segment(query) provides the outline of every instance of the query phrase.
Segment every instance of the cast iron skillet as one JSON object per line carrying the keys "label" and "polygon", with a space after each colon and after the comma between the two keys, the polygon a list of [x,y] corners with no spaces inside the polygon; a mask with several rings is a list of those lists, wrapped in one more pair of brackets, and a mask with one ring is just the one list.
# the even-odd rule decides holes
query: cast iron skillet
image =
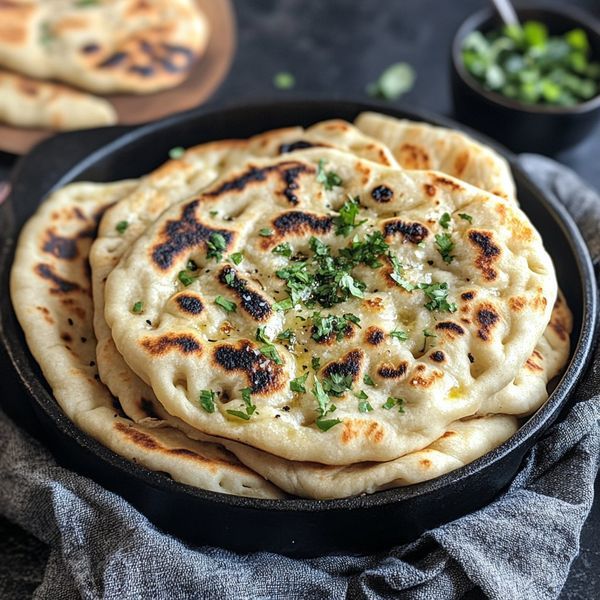
{"label": "cast iron skillet", "polygon": [[[297,499],[281,501],[249,499],[204,491],[176,483],[164,474],[148,471],[119,457],[74,427],[58,407],[26,346],[6,292],[1,299],[1,339],[15,371],[53,452],[62,463],[88,476],[127,499],[161,528],[191,543],[218,545],[238,551],[267,550],[297,556],[311,556],[339,551],[366,552],[384,548],[416,538],[423,531],[477,509],[490,502],[513,478],[526,452],[558,416],[587,362],[596,321],[596,297],[592,264],[580,234],[565,210],[535,186],[504,150],[499,149],[511,160],[522,206],[543,235],[558,272],[559,282],[574,313],[573,350],[571,362],[547,404],[501,447],[461,469],[430,482],[342,500],[318,501]],[[43,143],[17,165],[12,181],[12,194],[1,210],[5,242],[0,264],[3,291],[7,289],[17,232],[49,191],[74,180],[106,181],[139,176],[165,162],[169,149],[226,137],[244,137],[276,127],[311,124],[320,120],[337,117],[351,120],[362,110],[377,110],[399,117],[421,120],[458,128],[456,123],[412,111],[352,102],[318,100],[268,103],[211,111],[202,110],[189,112],[136,129],[105,129],[60,136]],[[19,394],[5,394],[5,398],[15,401]],[[24,411],[22,404],[11,409]]]}

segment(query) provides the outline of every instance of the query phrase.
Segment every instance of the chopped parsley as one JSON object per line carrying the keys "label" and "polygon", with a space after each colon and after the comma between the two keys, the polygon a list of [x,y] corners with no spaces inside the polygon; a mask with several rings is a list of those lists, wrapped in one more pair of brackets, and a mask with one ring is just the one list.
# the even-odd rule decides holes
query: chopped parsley
{"label": "chopped parsley", "polygon": [[294,343],[296,339],[295,333],[290,329],[286,329],[277,335],[277,339],[283,341],[288,341],[292,343]]}
{"label": "chopped parsley", "polygon": [[459,217],[464,220],[469,221],[467,222],[472,223],[473,219],[474,218],[470,215],[466,213],[459,213]]}
{"label": "chopped parsley", "polygon": [[225,298],[221,295],[218,295],[214,301],[217,305],[221,307],[227,312],[232,312],[236,311],[236,304],[233,302]]}
{"label": "chopped parsley", "polygon": [[325,417],[336,410],[336,406],[330,402],[330,398],[325,391],[320,381],[315,376],[315,384],[312,391],[313,394],[318,403],[316,425],[321,431],[325,432],[342,421],[338,419],[326,419]]}
{"label": "chopped parsley", "polygon": [[322,183],[325,189],[329,191],[335,187],[339,187],[343,184],[341,177],[336,173],[332,171],[325,171],[324,166],[326,161],[324,159],[320,159],[318,165],[317,176],[316,178],[317,182]]}
{"label": "chopped parsley", "polygon": [[[358,409],[360,413],[366,413],[374,410],[373,409],[373,408],[369,401],[366,399],[366,395],[365,393],[365,398],[360,399],[358,403]],[[364,395],[364,392],[360,392],[363,393]]]}
{"label": "chopped parsley", "polygon": [[359,325],[360,319],[352,314],[344,314],[343,316],[331,315],[322,316],[320,312],[314,312],[311,318],[313,325],[312,339],[318,342],[329,338],[330,335],[335,334],[336,340],[341,341],[348,330],[351,327],[350,322]]}
{"label": "chopped parsley", "polygon": [[227,285],[227,286],[231,287],[234,285],[235,281],[235,272],[232,270],[225,273],[224,278]]}
{"label": "chopped parsley", "polygon": [[211,210],[210,212],[209,210],[209,215],[214,218],[215,217],[218,215],[219,211],[217,210]]}
{"label": "chopped parsley", "polygon": [[274,234],[273,230],[270,228],[261,228],[259,231],[259,235],[262,237],[272,237]]}
{"label": "chopped parsley", "polygon": [[454,247],[454,244],[449,233],[444,233],[442,234],[435,234],[435,243],[439,252],[443,259],[447,264],[450,264],[454,258],[451,253]]}
{"label": "chopped parsley", "polygon": [[285,298],[280,301],[276,302],[273,306],[276,311],[286,311],[292,309],[294,305],[294,303],[290,297],[286,298]]}
{"label": "chopped parsley", "polygon": [[326,393],[337,397],[343,396],[347,390],[351,390],[353,383],[353,379],[351,375],[342,375],[338,373],[333,373],[328,377],[323,379],[322,385]]}
{"label": "chopped parsley", "polygon": [[283,362],[277,351],[276,347],[266,335],[265,326],[261,326],[257,328],[256,335],[256,340],[265,344],[258,349],[262,354],[280,366]]}
{"label": "chopped parsley", "polygon": [[243,261],[244,257],[242,252],[235,252],[237,253],[232,253],[229,257],[229,258],[233,264],[238,265]]}
{"label": "chopped parsley", "polygon": [[427,345],[428,338],[434,338],[438,336],[432,332],[428,329],[423,329],[424,343],[421,352],[425,352]]}
{"label": "chopped parsley", "polygon": [[439,222],[440,226],[444,229],[448,229],[451,219],[450,213],[446,212],[440,217]]}
{"label": "chopped parsley", "polygon": [[430,311],[437,310],[441,311],[454,312],[458,309],[455,303],[449,303],[447,299],[448,291],[448,285],[446,282],[438,283],[424,284],[425,283],[419,285],[419,289],[423,290],[426,296],[430,300],[424,306]]}
{"label": "chopped parsley", "polygon": [[363,377],[363,382],[367,385],[374,387],[375,385],[375,384],[372,378],[367,374],[366,373]]}
{"label": "chopped parsley", "polygon": [[391,397],[391,395],[381,407],[387,410],[390,410],[396,407],[398,408],[398,412],[404,413],[404,400],[401,398]]}
{"label": "chopped parsley", "polygon": [[129,224],[128,221],[123,220],[123,221],[118,222],[116,226],[115,227],[116,231],[120,234],[123,234],[127,229]]}
{"label": "chopped parsley", "polygon": [[133,304],[131,311],[136,314],[140,314],[143,310],[143,303],[142,301],[138,301]]}
{"label": "chopped parsley", "polygon": [[248,421],[255,412],[256,408],[252,400],[251,393],[252,392],[251,388],[244,388],[240,390],[242,395],[242,399],[245,405],[241,407],[243,410],[227,410],[226,412],[231,415],[246,421]]}
{"label": "chopped parsley", "polygon": [[289,243],[285,242],[275,246],[272,250],[272,254],[280,255],[288,258],[292,256],[292,249]]}
{"label": "chopped parsley", "polygon": [[191,275],[190,271],[186,269],[187,270],[183,270],[178,273],[178,278],[181,283],[186,287],[193,283],[197,278],[196,276]]}
{"label": "chopped parsley", "polygon": [[391,331],[389,335],[392,337],[397,339],[401,341],[406,341],[409,337],[407,332],[400,330],[393,330],[395,331]]}
{"label": "chopped parsley", "polygon": [[305,393],[306,391],[305,384],[307,380],[309,374],[308,372],[303,375],[291,380],[290,383],[290,390],[296,393]]}
{"label": "chopped parsley", "polygon": [[320,357],[314,356],[313,356],[311,360],[311,366],[313,370],[318,371],[320,368]]}
{"label": "chopped parsley", "polygon": [[339,211],[339,214],[332,219],[336,227],[335,231],[336,235],[348,236],[355,228],[366,222],[366,219],[358,222],[355,221],[358,214],[360,205],[358,196],[348,199],[342,206]]}
{"label": "chopped parsley", "polygon": [[75,6],[78,7],[85,7],[98,5],[98,0],[77,0]]}
{"label": "chopped parsley", "polygon": [[199,397],[199,401],[201,406],[206,412],[211,413],[215,413],[215,405],[214,401],[216,394],[214,391],[206,389],[207,390],[201,390]]}
{"label": "chopped parsley", "polygon": [[225,238],[222,234],[213,231],[210,235],[206,243],[207,249],[207,259],[214,258],[216,262],[220,262],[222,258],[223,254],[227,247],[227,242]]}
{"label": "chopped parsley", "polygon": [[170,158],[174,160],[182,158],[185,153],[185,149],[181,146],[177,146],[170,149],[168,154]]}
{"label": "chopped parsley", "polygon": [[416,286],[408,281],[404,276],[403,266],[400,262],[397,257],[390,253],[389,252],[388,257],[394,269],[390,276],[397,284],[408,292],[412,292]]}

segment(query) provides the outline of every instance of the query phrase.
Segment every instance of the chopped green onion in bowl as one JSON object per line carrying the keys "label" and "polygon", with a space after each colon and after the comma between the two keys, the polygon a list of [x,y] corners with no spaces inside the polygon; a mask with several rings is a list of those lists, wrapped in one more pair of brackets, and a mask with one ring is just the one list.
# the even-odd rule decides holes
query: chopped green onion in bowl
{"label": "chopped green onion in bowl", "polygon": [[508,26],[488,32],[474,31],[465,38],[462,47],[462,60],[467,71],[486,89],[525,104],[537,104],[570,107],[589,100],[600,93],[600,62],[593,59],[587,34],[583,29],[577,28],[560,35],[549,35],[546,25],[537,21],[526,21],[520,26]]}

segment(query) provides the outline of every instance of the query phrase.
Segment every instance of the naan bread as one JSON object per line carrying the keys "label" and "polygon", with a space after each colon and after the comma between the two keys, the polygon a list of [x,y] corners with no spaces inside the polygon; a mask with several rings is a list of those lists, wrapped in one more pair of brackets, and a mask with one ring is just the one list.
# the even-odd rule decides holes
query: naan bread
{"label": "naan bread", "polygon": [[112,105],[107,100],[77,91],[60,84],[39,81],[0,70],[0,121],[14,126],[50,129],[59,131],[88,128],[111,125],[117,123],[117,115]]}
{"label": "naan bread", "polygon": [[[165,212],[132,247],[107,279],[105,315],[118,348],[132,369],[150,385],[167,411],[203,432],[238,440],[287,459],[342,465],[372,460],[390,460],[424,447],[443,434],[451,422],[476,412],[484,399],[510,384],[542,335],[557,294],[553,266],[536,231],[516,205],[436,172],[408,172],[388,168],[329,149],[312,149],[298,155],[267,161],[255,161],[211,186],[195,200],[182,202]],[[271,250],[287,240],[295,253],[312,254],[308,241],[314,233],[336,252],[352,239],[335,235],[333,218],[348,196],[359,196],[364,207],[358,216],[368,222],[354,231],[363,240],[366,232],[381,231],[404,268],[403,277],[411,283],[448,283],[448,301],[458,304],[458,312],[428,311],[423,290],[405,291],[389,278],[393,270],[387,258],[381,268],[357,267],[352,274],[368,284],[363,299],[355,297],[322,313],[358,315],[361,326],[347,325],[341,340],[317,343],[311,339],[311,309],[300,312],[309,321],[297,321],[298,311],[278,312],[274,303],[286,297],[285,282],[274,274],[291,263]],[[311,393],[292,393],[288,382],[308,371],[307,391],[313,389],[315,377],[309,366],[312,355],[322,358],[318,378],[349,375],[355,391],[366,388],[374,411],[360,412],[357,399],[347,392],[334,399],[338,410],[326,417],[342,421],[324,432],[317,427],[317,402]],[[290,326],[299,338],[294,355],[276,340],[275,346],[283,365],[260,352],[254,331],[261,325],[270,339]],[[227,253],[244,250],[245,260],[238,266],[207,259],[207,240],[216,232],[228,240]],[[438,222],[445,212],[451,213],[452,263],[444,263],[433,237],[446,232]],[[246,421],[226,411],[243,409],[241,390],[249,387],[256,412]],[[202,389],[222,392],[211,414],[199,405]],[[177,278],[191,258],[198,266],[191,285],[184,287]],[[327,192],[319,179],[323,171],[335,172],[343,183]],[[381,409],[388,396],[404,399],[404,412]],[[238,310],[228,313],[214,303],[219,296],[237,303]],[[388,335],[399,328],[409,332],[404,343]],[[364,373],[374,378],[374,389],[361,385]],[[262,237],[259,230],[269,225],[275,235]],[[144,307],[137,313],[131,310],[138,302]],[[435,333],[433,344],[423,331]]]}
{"label": "naan bread", "polygon": [[[108,210],[101,221],[97,237],[90,254],[94,299],[94,329],[98,340],[97,353],[98,368],[101,379],[120,401],[126,414],[136,422],[147,417],[148,401],[154,399],[154,391],[133,373],[116,348],[104,316],[104,289],[106,278],[125,252],[143,231],[165,210],[173,204],[197,193],[228,170],[243,163],[251,157],[275,157],[314,147],[336,147],[387,166],[397,166],[389,151],[381,144],[369,138],[344,121],[333,120],[315,124],[306,130],[296,127],[270,131],[245,140],[226,140],[200,145],[186,151],[181,158],[169,161],[145,178],[135,190]],[[152,401],[154,412],[166,419],[166,415]]]}
{"label": "naan bread", "polygon": [[489,192],[510,199],[515,199],[515,185],[508,162],[493,150],[460,132],[423,123],[399,119],[373,112],[364,112],[357,117],[355,124],[361,131],[387,145],[400,165],[406,169],[437,170],[451,175]]}
{"label": "naan bread", "polygon": [[226,446],[245,464],[256,471],[288,493],[306,498],[323,499],[341,498],[419,483],[438,477],[472,462],[500,445],[513,435],[518,430],[518,419],[503,414],[486,417],[476,417],[463,421],[454,422],[442,436],[424,449],[403,456],[392,461],[376,463],[361,463],[345,466],[334,466],[315,463],[290,461],[236,442],[225,442]]}
{"label": "naan bread", "polygon": [[98,93],[126,92],[148,93],[175,86],[187,77],[192,66],[205,49],[208,37],[207,22],[192,0],[99,0],[95,2],[76,2],[72,0],[8,0],[0,3],[0,65],[36,78],[55,79]]}
{"label": "naan bread", "polygon": [[135,180],[109,184],[75,183],[57,192],[41,205],[34,217],[27,223],[21,234],[11,275],[11,293],[14,309],[25,333],[28,345],[62,409],[80,428],[115,452],[149,469],[168,473],[177,481],[209,490],[237,495],[270,498],[283,497],[280,491],[243,465],[230,453],[217,444],[191,440],[176,429],[164,427],[156,428],[138,424],[123,416],[118,403],[99,379],[96,367],[95,340],[92,325],[91,283],[88,266],[88,254],[98,220],[105,209],[128,194],[139,184]]}

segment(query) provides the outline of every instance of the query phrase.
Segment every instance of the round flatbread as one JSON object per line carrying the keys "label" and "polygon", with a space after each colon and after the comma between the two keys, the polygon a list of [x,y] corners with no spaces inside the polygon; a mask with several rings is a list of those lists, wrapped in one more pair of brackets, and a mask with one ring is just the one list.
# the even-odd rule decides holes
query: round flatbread
{"label": "round flatbread", "polygon": [[187,77],[192,66],[205,49],[208,38],[208,28],[206,20],[192,0],[118,0],[91,2],[74,2],[70,0],[21,0],[17,2],[0,2],[0,65],[35,78],[59,80],[96,93],[130,92],[135,93],[148,93],[175,86]]}
{"label": "round flatbread", "polygon": [[[200,145],[188,150],[178,159],[170,160],[145,178],[135,190],[108,210],[101,221],[98,234],[90,252],[94,299],[94,327],[97,340],[97,362],[101,379],[119,400],[126,414],[136,422],[147,418],[148,401],[154,399],[154,392],[133,373],[116,348],[104,316],[104,295],[106,278],[125,252],[144,230],[168,207],[198,192],[225,172],[244,163],[251,157],[276,157],[316,147],[341,149],[390,167],[397,165],[385,146],[369,138],[344,121],[330,120],[315,125],[305,130],[299,127],[270,131],[245,140],[226,140]],[[153,401],[155,413],[161,412]]]}
{"label": "round flatbread", "polygon": [[11,276],[11,295],[15,312],[24,331],[28,345],[62,409],[80,428],[115,452],[149,469],[168,473],[177,481],[209,490],[238,495],[278,499],[283,493],[240,463],[233,455],[217,444],[191,440],[178,430],[166,427],[156,428],[132,421],[124,416],[117,401],[100,381],[96,366],[95,341],[92,324],[91,284],[88,263],[88,254],[98,221],[105,209],[128,194],[139,184],[136,180],[108,184],[75,183],[57,192],[41,205],[34,217],[29,220],[20,236]]}
{"label": "round flatbread", "polygon": [[[443,434],[451,422],[475,413],[484,399],[512,382],[544,331],[557,293],[554,269],[536,231],[516,205],[440,173],[400,171],[333,150],[320,148],[275,160],[254,162],[214,184],[197,198],[169,208],[139,239],[107,278],[105,315],[118,348],[131,368],[152,388],[167,411],[203,432],[241,441],[284,458],[341,465],[371,460],[390,460],[424,447]],[[243,262],[218,260],[243,251]],[[321,359],[319,367],[311,368],[312,357]],[[369,410],[360,392],[368,395]],[[376,384],[363,383],[365,375]]]}
{"label": "round flatbread", "polygon": [[363,132],[387,145],[400,165],[406,169],[429,170],[438,170],[458,178],[484,190],[508,199],[515,199],[515,185],[508,162],[495,151],[461,132],[428,124],[390,117],[379,113],[367,112],[359,114],[355,122],[356,126]]}

